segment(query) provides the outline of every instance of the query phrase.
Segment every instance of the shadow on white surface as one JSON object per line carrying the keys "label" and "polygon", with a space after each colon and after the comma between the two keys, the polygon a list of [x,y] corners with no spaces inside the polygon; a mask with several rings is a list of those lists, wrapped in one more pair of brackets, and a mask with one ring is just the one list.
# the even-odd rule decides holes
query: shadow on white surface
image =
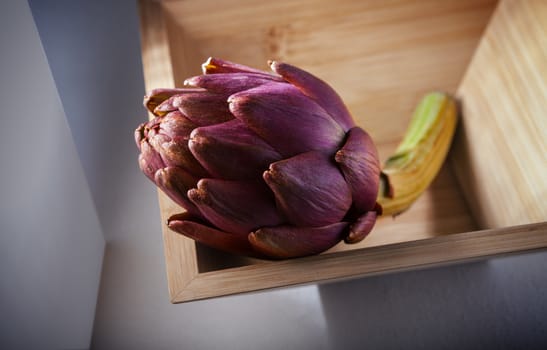
{"label": "shadow on white surface", "polygon": [[537,253],[447,267],[397,273],[349,282],[323,285],[319,289],[328,326],[331,348],[350,349],[400,349],[404,348],[421,349],[547,349],[547,309],[545,269],[547,265],[547,253]]}

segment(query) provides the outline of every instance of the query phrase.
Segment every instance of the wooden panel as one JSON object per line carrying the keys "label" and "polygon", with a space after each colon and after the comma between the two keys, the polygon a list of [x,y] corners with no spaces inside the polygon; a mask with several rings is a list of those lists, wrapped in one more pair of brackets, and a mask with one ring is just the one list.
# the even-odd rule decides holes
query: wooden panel
{"label": "wooden panel", "polygon": [[[265,1],[261,0],[215,1],[187,0],[164,2],[166,13],[174,22],[170,34],[177,50],[173,52],[174,66],[185,65],[178,57],[193,56],[194,74],[199,74],[199,64],[209,56],[215,56],[267,70],[266,61],[270,59],[284,60],[312,72],[331,84],[341,95],[360,125],[364,126],[378,143],[393,143],[401,139],[415,106],[424,93],[437,89],[455,92],[495,5],[494,0],[414,0],[410,1],[376,0],[294,0]],[[181,83],[186,76],[175,76],[176,81]]]}
{"label": "wooden panel", "polygon": [[490,25],[484,36],[458,91],[458,95],[462,102],[463,118],[455,147],[454,167],[470,204],[482,228],[494,228],[543,221],[547,221],[547,1],[539,0],[524,1],[503,1],[497,9]]}
{"label": "wooden panel", "polygon": [[175,86],[173,68],[171,60],[171,51],[169,45],[167,27],[163,9],[160,3],[142,0],[139,5],[140,15],[141,42],[143,66],[145,85],[148,90],[160,87],[170,88]]}

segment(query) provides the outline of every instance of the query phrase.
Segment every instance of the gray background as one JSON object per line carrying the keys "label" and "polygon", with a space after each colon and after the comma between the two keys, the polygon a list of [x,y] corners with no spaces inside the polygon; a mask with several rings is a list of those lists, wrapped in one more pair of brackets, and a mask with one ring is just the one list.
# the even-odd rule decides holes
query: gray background
{"label": "gray background", "polygon": [[159,214],[155,189],[138,170],[132,130],[147,117],[140,103],[144,94],[136,3],[132,1],[33,0],[29,2],[12,0],[0,4],[1,84],[2,117],[0,159],[2,202],[0,256],[1,287],[0,292],[0,349],[50,348],[55,349],[298,349],[538,349],[547,347],[546,253],[536,253],[478,263],[393,274],[325,285],[293,288],[173,305],[168,300]]}

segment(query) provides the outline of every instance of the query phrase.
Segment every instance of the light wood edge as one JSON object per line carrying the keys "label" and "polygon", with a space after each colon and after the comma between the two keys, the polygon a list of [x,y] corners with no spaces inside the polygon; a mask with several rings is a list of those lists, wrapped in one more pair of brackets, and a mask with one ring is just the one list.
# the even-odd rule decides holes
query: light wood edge
{"label": "light wood edge", "polygon": [[141,49],[145,86],[147,90],[159,87],[175,87],[172,64],[165,59],[171,57],[170,52],[168,36],[166,28],[165,17],[162,5],[158,2],[149,0],[139,0],[139,6],[141,41]]}
{"label": "light wood edge", "polygon": [[[498,3],[458,89],[456,96],[461,102],[462,119],[452,147],[452,169],[480,228],[497,228],[544,221],[547,217],[547,176],[547,166],[546,157],[547,143],[545,138],[547,86],[545,78],[547,73],[547,51],[539,43],[544,42],[547,31],[547,2],[540,0],[519,1],[503,0]],[[463,168],[457,164],[467,164]]]}
{"label": "light wood edge", "polygon": [[[164,88],[175,87],[173,67],[170,60],[172,59],[165,15],[161,2],[147,0],[139,0],[139,7],[142,57],[145,85],[147,91],[160,87]],[[185,289],[198,274],[198,268],[195,242],[181,235],[173,234],[165,223],[167,219],[166,213],[171,211],[166,209],[176,204],[158,189],[158,196],[161,215],[168,286],[170,299],[174,300],[181,290]],[[174,279],[169,276],[176,276]]]}
{"label": "light wood edge", "polygon": [[527,225],[454,234],[422,240],[368,248],[340,253],[327,254],[292,260],[276,261],[258,265],[252,265],[212,272],[197,274],[170,300],[175,303],[267,289],[361,277],[390,272],[427,267],[525,252],[525,251],[547,248],[547,222]]}

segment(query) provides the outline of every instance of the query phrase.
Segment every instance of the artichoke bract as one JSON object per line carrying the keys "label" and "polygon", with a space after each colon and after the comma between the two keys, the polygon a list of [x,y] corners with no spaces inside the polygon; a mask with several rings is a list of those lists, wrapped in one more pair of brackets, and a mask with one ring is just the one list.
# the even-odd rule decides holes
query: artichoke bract
{"label": "artichoke bract", "polygon": [[377,201],[381,169],[376,148],[370,136],[355,124],[343,101],[329,85],[307,72],[289,64],[271,61],[272,74],[234,63],[210,57],[202,66],[204,74],[187,79],[183,88],[153,90],[144,98],[144,105],[154,115],[154,119],[139,126],[134,134],[140,151],[139,164],[144,174],[185,211],[168,218],[169,228],[208,246],[235,254],[272,259],[293,258],[321,253],[343,240],[348,243],[358,243],[369,233],[382,210]]}

